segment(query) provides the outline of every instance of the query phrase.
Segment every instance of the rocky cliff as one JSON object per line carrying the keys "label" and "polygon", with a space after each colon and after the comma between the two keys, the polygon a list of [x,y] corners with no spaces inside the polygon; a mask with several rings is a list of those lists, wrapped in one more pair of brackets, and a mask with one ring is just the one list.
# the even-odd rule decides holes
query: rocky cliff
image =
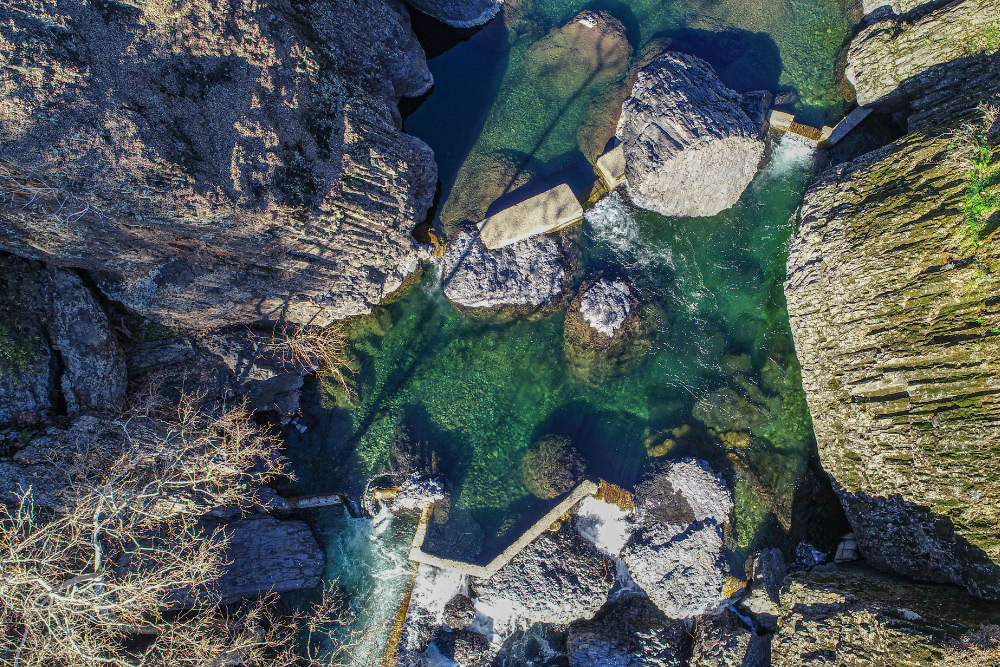
{"label": "rocky cliff", "polygon": [[0,8],[0,189],[8,204],[0,216],[0,248],[22,256],[89,270],[106,296],[160,322],[198,329],[276,317],[316,324],[367,311],[400,284],[426,252],[409,233],[431,205],[437,175],[432,153],[425,144],[399,131],[398,97],[423,94],[433,83],[403,7],[397,0],[267,3],[252,1],[149,3],[20,0]]}
{"label": "rocky cliff", "polygon": [[[997,245],[997,115],[979,103],[993,104],[1000,89],[1000,59],[987,51],[957,57],[950,41],[959,38],[958,26],[996,25],[996,3],[962,0],[883,34],[883,45],[869,57],[911,68],[903,82],[919,78],[922,85],[891,95],[883,108],[908,109],[911,133],[895,143],[825,172],[806,194],[799,229],[792,242],[785,287],[792,327],[823,466],[833,479],[866,559],[878,566],[925,580],[960,583],[978,596],[1000,598],[1000,483],[995,474],[1000,406],[1000,303],[995,292],[1000,276],[1000,249]],[[871,47],[871,27],[851,45],[851,58]],[[857,78],[859,98],[882,99],[887,94],[864,84]],[[905,49],[931,50],[939,38],[942,50],[916,61]],[[911,33],[917,25],[928,38],[920,47]],[[886,75],[885,91],[898,84],[901,77]],[[865,71],[852,59],[855,72]]]}

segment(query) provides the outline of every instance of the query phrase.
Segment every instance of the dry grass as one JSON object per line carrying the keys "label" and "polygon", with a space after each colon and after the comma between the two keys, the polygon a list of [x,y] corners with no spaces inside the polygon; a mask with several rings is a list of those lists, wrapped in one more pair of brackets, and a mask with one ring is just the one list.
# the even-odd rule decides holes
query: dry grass
{"label": "dry grass", "polygon": [[960,640],[954,643],[946,649],[945,654],[939,663],[939,667],[1000,667],[1000,626],[994,625],[986,625],[966,635]]}
{"label": "dry grass", "polygon": [[0,203],[5,203],[12,207],[16,206],[26,210],[32,209],[42,211],[45,218],[64,227],[68,238],[70,224],[76,222],[93,211],[89,203],[74,197],[63,189],[50,186],[37,179],[18,174],[5,164],[0,163]]}

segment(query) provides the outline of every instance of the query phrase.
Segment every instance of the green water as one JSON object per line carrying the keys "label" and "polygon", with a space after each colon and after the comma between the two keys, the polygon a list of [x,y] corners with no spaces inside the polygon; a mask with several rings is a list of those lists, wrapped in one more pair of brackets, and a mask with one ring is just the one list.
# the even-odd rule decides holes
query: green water
{"label": "green water", "polygon": [[[673,442],[666,457],[694,455],[706,458],[734,484],[736,526],[726,537],[736,574],[753,548],[782,536],[792,495],[816,449],[790,334],[782,287],[788,239],[814,164],[811,149],[784,139],[736,206],[711,219],[672,219],[635,208],[616,193],[587,211],[585,224],[576,231],[581,252],[580,274],[604,273],[627,278],[641,291],[652,326],[647,354],[626,376],[592,387],[570,373],[564,353],[564,312],[518,321],[461,314],[442,296],[435,264],[403,296],[348,324],[354,359],[350,398],[323,377],[304,396],[305,432],[288,437],[301,492],[359,491],[369,477],[394,468],[403,439],[441,471],[453,492],[450,519],[433,529],[446,538],[440,553],[487,561],[547,506],[526,490],[519,469],[524,452],[543,435],[567,436],[588,462],[588,473],[629,487],[649,464],[648,446]],[[534,0],[508,5],[499,19],[429,63],[437,86],[404,127],[433,147],[443,180],[440,213],[471,205],[485,211],[495,197],[525,183],[525,190],[565,180],[579,193],[594,180],[586,155],[605,136],[630,69],[650,42],[698,54],[712,62],[727,85],[742,91],[764,88],[789,94],[790,106],[815,123],[836,119],[844,107],[835,90],[834,61],[850,25],[839,0],[686,0],[682,2]],[[372,635],[377,646],[406,586],[407,527],[377,528],[334,511],[314,515],[328,554],[327,578],[339,578],[347,591],[377,589],[382,597],[380,608],[362,618],[384,629]],[[539,66],[551,53],[540,40],[585,7],[608,10],[624,24],[634,53],[627,65],[590,75],[575,68]],[[738,442],[719,435],[725,431],[744,433]]]}

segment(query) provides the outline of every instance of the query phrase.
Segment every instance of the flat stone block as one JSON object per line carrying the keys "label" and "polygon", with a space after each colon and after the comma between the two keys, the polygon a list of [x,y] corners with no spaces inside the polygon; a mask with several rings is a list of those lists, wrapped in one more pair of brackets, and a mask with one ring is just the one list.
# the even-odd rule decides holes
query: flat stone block
{"label": "flat stone block", "polygon": [[596,163],[595,168],[605,185],[608,191],[614,190],[625,181],[625,162],[623,144],[620,144],[599,157]]}
{"label": "flat stone block", "polygon": [[582,206],[567,184],[560,184],[552,189],[530,198],[498,213],[479,223],[480,236],[488,249],[495,250],[539,234],[562,228],[582,218],[583,214]]}
{"label": "flat stone block", "polygon": [[772,128],[778,131],[784,132],[789,130],[794,119],[792,114],[785,112],[776,110],[772,110],[769,117],[769,122]]}

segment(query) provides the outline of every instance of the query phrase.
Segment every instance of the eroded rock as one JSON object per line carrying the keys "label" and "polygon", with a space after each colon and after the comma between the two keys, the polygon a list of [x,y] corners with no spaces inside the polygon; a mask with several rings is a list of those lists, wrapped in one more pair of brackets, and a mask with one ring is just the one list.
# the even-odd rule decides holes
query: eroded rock
{"label": "eroded rock", "polygon": [[615,580],[615,572],[595,545],[583,537],[567,522],[554,532],[546,532],[523,550],[488,580],[476,582],[474,586],[478,601],[490,607],[516,610],[517,615],[529,623],[544,623],[565,624],[580,619],[591,619],[604,603]]}
{"label": "eroded rock", "polygon": [[561,294],[565,272],[559,243],[554,235],[537,236],[494,251],[487,250],[474,232],[463,232],[448,248],[443,259],[442,285],[445,296],[457,305],[469,308],[498,308],[509,307],[536,308],[548,304]]}
{"label": "eroded rock", "polygon": [[697,57],[666,51],[640,70],[630,96],[624,103],[616,134],[624,146],[628,194],[637,205],[670,216],[711,216],[734,205],[756,173],[764,156],[764,128],[758,119],[751,119],[742,106],[743,97],[723,85],[709,65]]}
{"label": "eroded rock", "polygon": [[723,481],[703,462],[691,458],[668,463],[652,473],[636,488],[636,521],[639,527],[631,536],[622,553],[622,558],[633,578],[668,618],[681,619],[717,612],[723,604],[727,570],[722,535],[723,526],[729,523],[733,506],[731,496]]}
{"label": "eroded rock", "polygon": [[566,643],[566,649],[570,667],[681,667],[684,663],[683,659],[686,634],[682,623],[668,619],[648,598],[640,595],[633,595],[607,604],[593,619],[573,622],[569,627]]}

